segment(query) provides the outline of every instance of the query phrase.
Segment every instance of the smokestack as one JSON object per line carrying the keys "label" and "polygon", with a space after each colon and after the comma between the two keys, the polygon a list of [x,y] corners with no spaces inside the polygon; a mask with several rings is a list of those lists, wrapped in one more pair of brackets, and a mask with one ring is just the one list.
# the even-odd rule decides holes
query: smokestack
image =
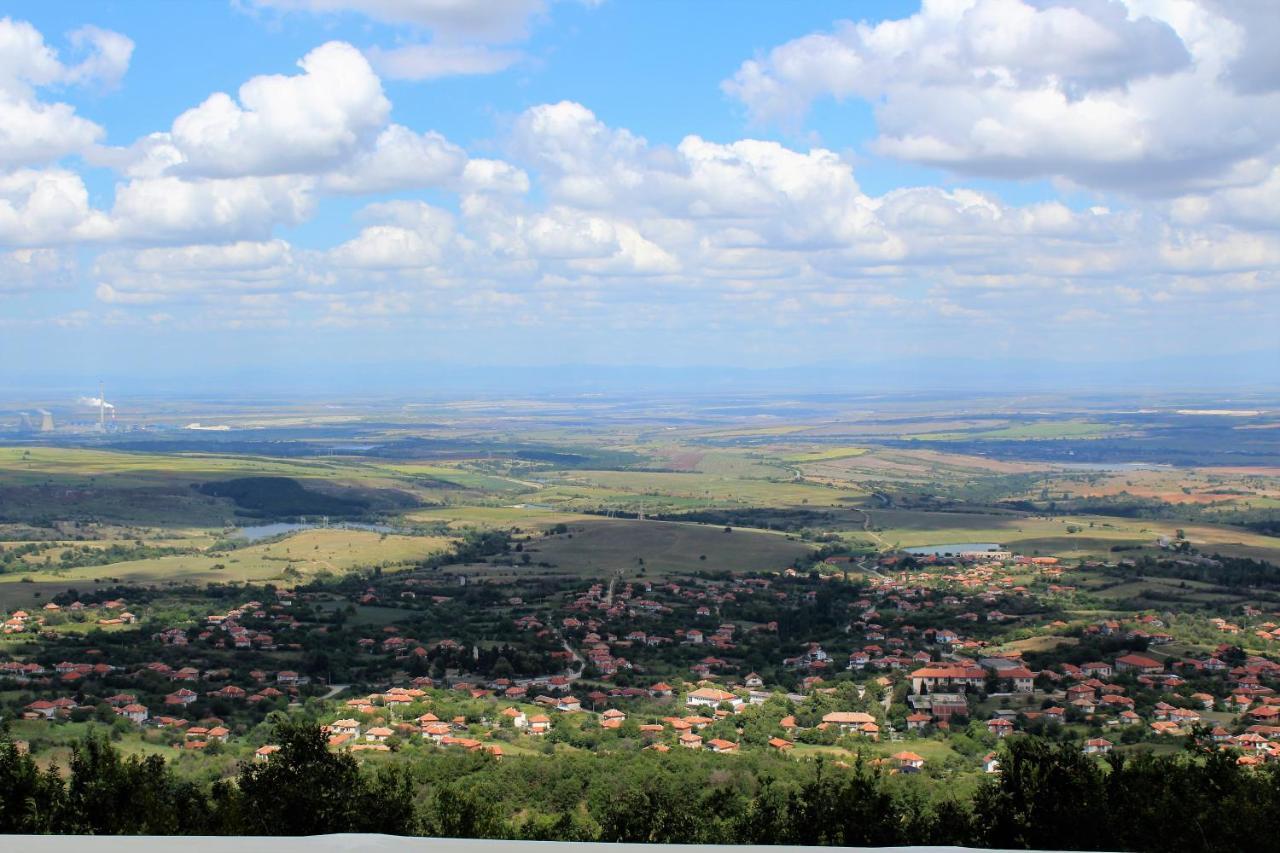
{"label": "smokestack", "polygon": [[99,406],[99,427],[100,431],[105,431],[105,395],[103,383],[100,380],[100,391],[98,400]]}

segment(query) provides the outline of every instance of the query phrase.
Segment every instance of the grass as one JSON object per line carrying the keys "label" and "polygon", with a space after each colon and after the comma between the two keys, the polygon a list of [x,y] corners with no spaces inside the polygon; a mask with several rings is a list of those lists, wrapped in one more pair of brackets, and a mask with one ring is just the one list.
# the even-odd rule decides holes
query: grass
{"label": "grass", "polygon": [[538,506],[521,505],[513,506],[465,506],[459,505],[415,511],[405,516],[407,520],[420,523],[432,523],[443,522],[456,529],[470,527],[540,529],[547,528],[559,523],[567,523],[593,518],[588,515],[559,511]]}
{"label": "grass", "polygon": [[553,502],[577,491],[587,500],[597,500],[604,503],[628,500],[633,503],[642,499],[654,503],[674,499],[707,506],[765,506],[834,505],[847,498],[860,496],[863,492],[789,480],[738,479],[695,472],[603,471],[588,470],[562,475],[550,490],[537,496],[538,502]]}
{"label": "grass", "polygon": [[636,576],[641,569],[649,576],[675,572],[711,571],[728,569],[737,571],[780,570],[810,551],[809,546],[781,535],[739,529],[727,534],[719,527],[668,522],[600,519],[571,524],[570,534],[535,539],[524,547],[535,562],[549,562],[566,572],[601,577],[618,569],[624,569],[628,576]]}
{"label": "grass", "polygon": [[1115,428],[1109,425],[1084,421],[1064,421],[1042,422],[1014,425],[998,429],[963,432],[941,432],[925,433],[903,436],[908,439],[923,441],[1013,440],[1028,440],[1101,438],[1115,433]]}
{"label": "grass", "polygon": [[[1052,554],[1066,557],[1115,556],[1110,547],[1152,545],[1160,537],[1172,538],[1180,527],[1196,547],[1205,552],[1217,551],[1226,555],[1253,556],[1273,560],[1280,559],[1280,539],[1225,526],[1195,525],[1175,521],[1080,515],[1061,518],[1048,518],[1016,514],[1002,515],[871,509],[869,513],[882,539],[891,544],[907,547],[967,542],[996,542],[1027,554]],[[1067,533],[1070,527],[1079,528],[1078,533]]]}
{"label": "grass", "polygon": [[[58,571],[31,571],[22,576],[63,587],[94,582],[96,578],[117,578],[124,582],[153,584],[163,582],[244,582],[270,580],[290,582],[284,570],[289,567],[300,577],[326,571],[338,573],[357,567],[382,564],[399,565],[415,561],[446,550],[455,541],[447,537],[418,537],[336,528],[326,528],[300,531],[279,541],[257,544],[222,553],[203,553],[169,556]],[[26,586],[16,574],[0,575],[0,587],[15,585]]]}

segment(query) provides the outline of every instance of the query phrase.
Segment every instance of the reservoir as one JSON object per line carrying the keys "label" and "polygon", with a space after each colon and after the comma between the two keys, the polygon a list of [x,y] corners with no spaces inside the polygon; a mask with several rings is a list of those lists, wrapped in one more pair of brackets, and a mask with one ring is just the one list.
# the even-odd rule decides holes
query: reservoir
{"label": "reservoir", "polygon": [[963,553],[1001,550],[1002,546],[997,543],[954,543],[947,544],[911,547],[902,549],[906,553],[915,555],[928,556],[937,556],[956,555]]}
{"label": "reservoir", "polygon": [[288,533],[304,530],[326,528],[365,530],[383,533],[395,532],[393,528],[382,524],[355,522],[335,522],[327,524],[304,522],[277,522],[237,528],[230,534],[230,538],[243,539],[254,542]]}

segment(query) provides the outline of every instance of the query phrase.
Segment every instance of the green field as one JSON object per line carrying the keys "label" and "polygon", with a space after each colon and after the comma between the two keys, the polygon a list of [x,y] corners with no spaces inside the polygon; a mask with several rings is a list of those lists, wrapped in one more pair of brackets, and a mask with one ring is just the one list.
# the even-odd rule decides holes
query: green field
{"label": "green field", "polygon": [[603,577],[621,568],[631,577],[643,569],[646,575],[680,572],[729,570],[739,571],[780,570],[810,550],[809,546],[778,534],[739,529],[727,534],[721,527],[668,522],[624,520],[594,520],[570,524],[570,533],[535,539],[524,547],[536,563],[545,561],[571,573]]}

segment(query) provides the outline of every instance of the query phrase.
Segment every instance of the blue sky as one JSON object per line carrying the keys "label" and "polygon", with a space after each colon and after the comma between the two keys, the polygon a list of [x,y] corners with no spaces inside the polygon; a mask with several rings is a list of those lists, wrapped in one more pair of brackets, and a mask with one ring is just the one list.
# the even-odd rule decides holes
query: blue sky
{"label": "blue sky", "polygon": [[280,375],[362,363],[410,386],[418,374],[455,365],[720,365],[751,368],[947,359],[1085,366],[1166,359],[1170,366],[1224,353],[1279,372],[1280,70],[1265,43],[1270,23],[1230,4],[1166,0],[950,0],[946,2],[623,2],[619,0],[236,0],[232,2],[51,4],[17,0],[0,23],[0,120],[15,131],[0,140],[0,387],[109,373],[145,381],[199,370],[216,378],[264,369]]}

